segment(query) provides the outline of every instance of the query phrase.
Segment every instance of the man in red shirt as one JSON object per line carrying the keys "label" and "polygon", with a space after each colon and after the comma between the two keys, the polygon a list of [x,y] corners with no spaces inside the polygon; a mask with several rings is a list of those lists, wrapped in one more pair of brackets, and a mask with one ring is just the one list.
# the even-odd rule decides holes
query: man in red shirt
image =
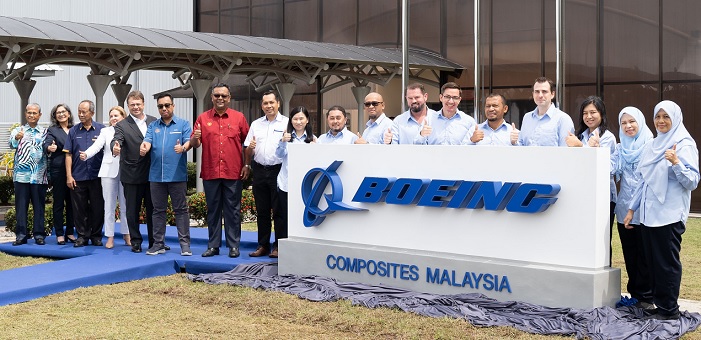
{"label": "man in red shirt", "polygon": [[230,257],[238,257],[240,253],[239,248],[241,233],[240,208],[242,189],[242,180],[247,179],[250,174],[250,167],[243,167],[243,143],[249,130],[249,126],[243,114],[228,107],[231,97],[229,86],[222,83],[213,85],[211,98],[214,106],[211,110],[202,113],[196,120],[190,142],[192,147],[196,148],[202,146],[201,174],[207,205],[207,221],[209,233],[208,249],[202,254],[203,258],[218,255],[222,239],[221,226],[222,212],[224,215],[224,230]]}

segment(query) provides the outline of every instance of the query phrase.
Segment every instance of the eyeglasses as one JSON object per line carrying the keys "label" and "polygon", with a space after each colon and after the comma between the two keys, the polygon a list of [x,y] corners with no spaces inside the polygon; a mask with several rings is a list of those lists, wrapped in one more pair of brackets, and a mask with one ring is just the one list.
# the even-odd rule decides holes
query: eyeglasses
{"label": "eyeglasses", "polygon": [[454,101],[458,101],[462,98],[459,96],[452,96],[444,95],[442,97],[444,98],[448,101],[452,100]]}
{"label": "eyeglasses", "polygon": [[158,104],[157,106],[159,110],[164,108],[165,107],[167,109],[174,105],[170,103],[165,103],[167,104]]}
{"label": "eyeglasses", "polygon": [[69,112],[65,110],[61,110],[63,111],[56,111],[56,115],[61,115],[66,114]]}
{"label": "eyeglasses", "polygon": [[213,97],[218,98],[227,98],[230,96],[226,94],[212,94]]}
{"label": "eyeglasses", "polygon": [[26,112],[26,115],[38,115],[41,113],[37,112],[30,111]]}
{"label": "eyeglasses", "polygon": [[381,104],[383,104],[383,102],[373,101],[371,102],[365,102],[364,105],[366,107],[370,107],[372,106],[377,107]]}

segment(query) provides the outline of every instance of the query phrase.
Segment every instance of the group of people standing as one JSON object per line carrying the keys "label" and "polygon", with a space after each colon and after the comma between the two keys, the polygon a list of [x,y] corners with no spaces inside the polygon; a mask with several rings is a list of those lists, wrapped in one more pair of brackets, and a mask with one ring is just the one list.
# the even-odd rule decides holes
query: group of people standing
{"label": "group of people standing", "polygon": [[[127,214],[121,225],[125,241],[136,252],[141,252],[142,237],[139,228],[139,210],[145,205],[149,247],[146,253],[152,255],[163,253],[170,248],[164,243],[166,203],[171,196],[182,255],[191,255],[186,200],[186,151],[202,146],[201,173],[208,211],[209,241],[204,257],[219,255],[222,239],[222,216],[228,256],[238,258],[241,233],[240,216],[242,181],[253,175],[253,193],[258,214],[258,248],[248,256],[278,257],[278,240],[287,237],[287,214],[288,170],[287,147],[289,143],[537,146],[606,147],[611,155],[610,226],[616,217],[629,279],[628,291],[650,318],[674,319],[679,317],[678,300],[681,277],[681,239],[689,213],[691,192],[699,183],[698,151],[695,142],[684,126],[681,108],[672,101],[663,101],[655,106],[652,116],[657,133],[656,138],[646,124],[645,115],[636,107],[625,107],[618,115],[620,144],[609,128],[604,101],[596,96],[587,97],[580,106],[578,127],[575,133],[573,119],[554,105],[555,83],[541,76],[533,84],[533,98],[537,108],[523,116],[521,129],[503,119],[509,108],[503,95],[490,93],[485,100],[485,121],[481,123],[458,109],[463,90],[455,83],[445,83],[440,92],[441,110],[434,111],[427,107],[428,94],[422,84],[408,85],[404,95],[409,109],[392,120],[385,115],[383,97],[374,91],[365,97],[364,110],[369,119],[362,135],[346,129],[347,113],[342,106],[332,106],[326,113],[328,131],[317,138],[311,131],[309,111],[304,107],[294,107],[287,117],[279,112],[280,98],[275,91],[264,92],[261,102],[262,116],[249,125],[241,112],[229,108],[231,93],[228,85],[222,83],[212,86],[212,109],[202,113],[191,127],[188,121],[175,117],[172,96],[164,94],[157,98],[160,119],[144,115],[144,96],[138,91],[131,92],[127,99],[129,115],[120,107],[110,109],[110,128],[93,121],[94,104],[87,100],[80,103],[78,113],[80,124],[73,126],[70,107],[62,103],[52,109],[52,126],[47,130],[37,124],[42,112],[38,104],[28,104],[25,114],[28,123],[12,130],[9,145],[16,150],[14,175],[17,213],[17,245],[26,243],[27,208],[30,201],[34,207],[34,237],[37,244],[44,244],[43,205],[49,177],[54,189],[54,226],[59,244],[75,241],[76,248],[88,244],[101,245],[103,220],[109,248],[114,246],[114,210],[117,199]],[[64,207],[66,211],[66,230],[62,224]],[[274,221],[275,241],[270,240]],[[73,239],[74,226],[79,236]]]}

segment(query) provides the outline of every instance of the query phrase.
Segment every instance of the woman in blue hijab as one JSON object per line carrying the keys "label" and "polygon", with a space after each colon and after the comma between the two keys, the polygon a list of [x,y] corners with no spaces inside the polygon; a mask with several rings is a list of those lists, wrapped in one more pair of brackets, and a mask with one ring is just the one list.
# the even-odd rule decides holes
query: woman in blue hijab
{"label": "woman in blue hijab", "polygon": [[626,107],[618,114],[620,143],[616,147],[616,151],[612,157],[612,174],[619,183],[620,188],[616,199],[615,212],[618,221],[617,226],[628,276],[627,290],[631,297],[637,300],[635,305],[640,308],[649,309],[653,308],[652,286],[643,250],[639,214],[635,213],[630,223],[634,228],[626,229],[623,223],[625,217],[635,189],[639,183],[639,178],[634,175],[639,163],[645,145],[653,139],[653,134],[646,124],[643,113],[635,107]]}
{"label": "woman in blue hijab", "polygon": [[644,147],[636,173],[640,177],[640,181],[634,192],[624,222],[625,228],[634,228],[632,223],[636,209],[639,215],[640,227],[647,264],[651,274],[653,301],[657,308],[649,311],[647,318],[666,320],[679,319],[679,307],[677,301],[679,294],[682,271],[680,259],[681,242],[690,208],[691,192],[697,187],[700,176],[699,171],[698,150],[695,142],[684,126],[682,112],[679,106],[671,101],[663,101],[654,106],[654,124],[658,135]]}

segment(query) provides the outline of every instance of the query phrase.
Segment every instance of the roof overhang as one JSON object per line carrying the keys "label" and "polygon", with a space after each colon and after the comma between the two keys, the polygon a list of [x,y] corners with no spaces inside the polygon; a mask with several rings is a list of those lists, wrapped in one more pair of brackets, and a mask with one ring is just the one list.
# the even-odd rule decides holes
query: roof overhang
{"label": "roof overhang", "polygon": [[[168,71],[184,85],[191,79],[227,80],[230,74],[246,74],[245,80],[258,89],[283,82],[312,83],[320,81],[323,92],[350,82],[359,87],[371,83],[386,85],[394,76],[401,74],[402,54],[400,50],[393,49],[269,38],[143,28],[0,16],[0,77],[0,81],[9,82],[18,79],[30,79],[37,68],[45,64],[86,65],[91,68],[91,74],[111,75],[116,83],[125,83],[133,71],[144,69]],[[462,66],[429,52],[412,50],[409,55],[410,75],[418,80],[438,83],[441,71],[458,76],[463,70]]]}

